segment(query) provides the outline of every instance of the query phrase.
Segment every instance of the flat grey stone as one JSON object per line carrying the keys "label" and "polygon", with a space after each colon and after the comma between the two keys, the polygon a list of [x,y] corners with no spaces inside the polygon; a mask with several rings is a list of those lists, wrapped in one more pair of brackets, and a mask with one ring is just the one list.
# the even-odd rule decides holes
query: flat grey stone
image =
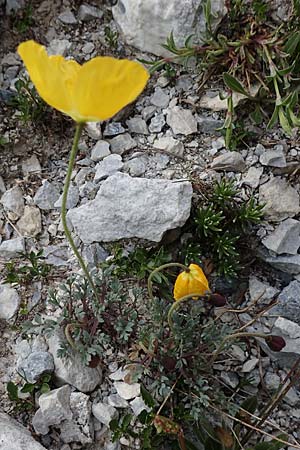
{"label": "flat grey stone", "polygon": [[66,385],[51,391],[47,393],[40,395],[39,400],[39,404],[46,426],[58,425],[64,420],[72,418],[72,413],[70,407],[70,398],[71,390],[70,386]]}
{"label": "flat grey stone", "polygon": [[289,218],[280,223],[280,224],[275,230],[262,240],[264,246],[278,254],[289,254],[296,255],[300,246],[300,222],[291,218]]}
{"label": "flat grey stone", "polygon": [[167,115],[167,123],[172,130],[174,134],[182,134],[186,136],[197,132],[198,128],[197,125],[197,121],[190,109],[184,109],[179,106],[175,106],[169,109]]}
{"label": "flat grey stone", "polygon": [[116,408],[126,408],[129,406],[128,402],[117,394],[112,394],[108,396],[108,404]]}
{"label": "flat grey stone", "polygon": [[130,406],[135,416],[139,416],[140,413],[145,410],[146,411],[148,412],[152,409],[147,406],[142,398],[143,397],[136,397],[135,399],[130,402]]}
{"label": "flat grey stone", "polygon": [[183,157],[184,153],[184,146],[182,142],[173,138],[173,137],[169,136],[165,136],[157,139],[154,142],[153,147],[156,148],[165,150],[169,152],[175,156]]}
{"label": "flat grey stone", "polygon": [[6,258],[8,259],[13,258],[19,256],[18,254],[25,251],[25,246],[24,239],[20,237],[4,241],[0,244],[0,257]]}
{"label": "flat grey stone", "polygon": [[39,434],[40,435],[47,435],[49,432],[49,426],[46,424],[45,419],[42,412],[40,408],[35,412],[35,414],[32,419],[32,425],[34,429],[35,433]]}
{"label": "flat grey stone", "polygon": [[23,214],[24,210],[24,200],[22,191],[19,186],[14,186],[14,187],[6,191],[5,192],[2,196],[0,201],[6,211],[9,211],[15,214],[17,218],[21,216]]}
{"label": "flat grey stone", "polygon": [[98,162],[107,156],[108,156],[112,153],[110,151],[110,147],[109,143],[103,140],[101,140],[96,143],[91,152],[91,159],[96,162]]}
{"label": "flat grey stone", "polygon": [[249,186],[254,189],[255,189],[259,186],[261,175],[262,177],[263,172],[263,168],[251,166],[248,170],[245,176],[243,177],[242,182],[248,186]]}
{"label": "flat grey stone", "polygon": [[59,427],[60,429],[60,437],[64,443],[70,443],[74,442],[79,443],[84,445],[92,443],[94,439],[94,431],[93,424],[91,418],[91,403],[88,395],[86,395],[80,392],[72,392],[70,398],[70,406],[72,413],[72,417],[67,420],[62,422]]}
{"label": "flat grey stone", "polygon": [[[79,187],[71,183],[69,189],[66,204],[66,209],[70,209],[75,207],[78,203],[79,199]],[[61,194],[58,200],[54,203],[54,207],[57,208],[61,208],[62,204],[62,202],[63,194]]]}
{"label": "flat grey stone", "polygon": [[271,311],[272,314],[278,314],[285,318],[293,321],[300,325],[300,282],[296,280],[292,280],[289,285],[284,288],[278,297],[278,304],[273,307]]}
{"label": "flat grey stone", "polygon": [[160,87],[156,87],[155,90],[154,94],[152,95],[150,99],[150,103],[155,106],[161,108],[165,108],[168,106],[169,102],[170,99],[168,94]]}
{"label": "flat grey stone", "polygon": [[6,190],[5,184],[3,179],[1,175],[0,178],[0,193],[4,193]]}
{"label": "flat grey stone", "polygon": [[299,195],[294,187],[288,184],[286,180],[279,177],[275,177],[266,183],[260,186],[259,191],[259,202],[267,204],[264,209],[264,214],[267,219],[274,221],[280,221],[294,216],[300,212],[299,199]]}
{"label": "flat grey stone", "polygon": [[55,367],[55,376],[59,383],[67,383],[73,386],[78,390],[85,393],[93,391],[101,382],[102,378],[102,373],[99,367],[97,368],[91,368],[84,365],[81,360],[78,354],[71,355],[68,359],[64,358],[58,358],[57,353],[61,344],[61,337],[55,334],[48,339],[49,351],[53,355]]}
{"label": "flat grey stone", "polygon": [[221,170],[235,172],[242,172],[245,170],[246,166],[245,160],[239,152],[231,151],[230,151],[216,157],[211,164],[211,168],[215,170]]}
{"label": "flat grey stone", "polygon": [[243,364],[241,371],[245,373],[249,373],[253,371],[254,367],[255,368],[259,361],[258,358],[252,357]]}
{"label": "flat grey stone", "polygon": [[138,383],[129,384],[124,382],[119,381],[115,381],[113,384],[116,389],[117,392],[120,397],[126,400],[129,400],[139,396],[140,394],[140,384]]}
{"label": "flat grey stone", "polygon": [[286,160],[283,147],[281,144],[275,146],[273,150],[267,150],[263,153],[261,155],[259,159],[261,164],[266,166],[277,167],[286,167]]}
{"label": "flat grey stone", "polygon": [[85,22],[96,19],[101,19],[103,16],[103,12],[98,8],[91,5],[86,4],[82,4],[79,8],[78,13],[78,19],[84,22]]}
{"label": "flat grey stone", "polygon": [[135,116],[137,117],[130,118],[126,123],[130,131],[134,133],[139,134],[148,135],[149,133],[149,131],[145,120],[141,117]]}
{"label": "flat grey stone", "polygon": [[7,414],[0,412],[0,438],[1,450],[46,450],[44,446],[43,446],[34,439],[29,431],[18,422],[12,418]]}
{"label": "flat grey stone", "polygon": [[203,133],[210,134],[219,135],[221,131],[217,131],[222,127],[223,123],[221,120],[215,119],[212,117],[197,116],[198,127],[199,131]]}
{"label": "flat grey stone", "polygon": [[124,154],[127,151],[136,147],[136,143],[134,139],[128,133],[124,133],[126,134],[119,135],[115,137],[110,140],[111,152],[120,155]]}
{"label": "flat grey stone", "polygon": [[251,301],[258,299],[256,298],[260,298],[258,304],[259,304],[265,301],[269,301],[273,299],[279,292],[279,290],[273,287],[269,284],[265,282],[260,281],[257,277],[253,276],[250,276],[249,281],[249,290]]}
{"label": "flat grey stone", "polygon": [[141,238],[156,242],[160,241],[164,233],[168,230],[183,226],[190,214],[192,191],[192,185],[188,182],[180,182],[174,183],[168,180],[157,180],[153,179],[133,178],[126,174],[116,173],[103,182],[94,200],[68,212],[68,217],[83,243],[100,242],[108,242],[131,237]]}
{"label": "flat grey stone", "polygon": [[47,51],[48,55],[59,55],[66,56],[68,51],[71,47],[72,45],[70,41],[66,39],[53,39],[48,47]]}
{"label": "flat grey stone", "polygon": [[145,107],[142,111],[142,116],[145,121],[147,121],[155,114],[156,108],[153,106],[152,105]]}
{"label": "flat grey stone", "polygon": [[23,376],[24,376],[27,382],[31,383],[35,383],[40,380],[41,377],[46,374],[50,374],[54,372],[54,363],[53,356],[49,353],[45,351],[37,351],[30,354],[27,358],[23,359],[17,367],[17,371]]}
{"label": "flat grey stone", "polygon": [[27,175],[33,173],[37,173],[41,172],[41,166],[39,161],[36,155],[32,155],[31,157],[23,161],[22,166],[22,170],[24,175]]}
{"label": "flat grey stone", "polygon": [[77,21],[72,11],[68,8],[59,15],[58,18],[61,22],[67,25],[73,25],[77,24]]}
{"label": "flat grey stone", "polygon": [[279,376],[277,374],[269,372],[266,372],[264,379],[266,386],[270,391],[276,391],[278,388],[281,382],[281,380]]}
{"label": "flat grey stone", "polygon": [[34,202],[40,209],[45,210],[55,209],[55,205],[54,207],[55,202],[59,199],[60,195],[60,193],[58,189],[55,185],[51,183],[46,180],[44,180],[42,185],[37,191],[34,197]]}
{"label": "flat grey stone", "polygon": [[142,156],[143,157],[133,158],[129,160],[124,164],[123,169],[124,171],[129,173],[132,177],[137,177],[142,175],[146,172],[147,168],[147,158]]}
{"label": "flat grey stone", "polygon": [[125,129],[120,122],[111,122],[106,125],[103,135],[107,137],[116,136],[125,133],[126,130]]}
{"label": "flat grey stone", "polygon": [[9,320],[13,318],[13,317],[17,312],[19,307],[20,301],[20,299],[17,291],[13,288],[6,284],[2,284],[4,285],[0,285],[0,318],[5,320]]}
{"label": "flat grey stone", "polygon": [[41,214],[40,209],[34,206],[30,206],[26,205],[24,209],[24,213],[17,223],[18,230],[22,236],[27,237],[34,237],[38,235],[42,230],[42,225]]}
{"label": "flat grey stone", "polygon": [[280,255],[276,257],[271,256],[267,257],[264,258],[265,261],[274,267],[274,268],[283,272],[296,275],[300,273],[300,254],[296,254],[298,255],[290,255],[286,256],[284,255]]}
{"label": "flat grey stone", "polygon": [[92,406],[92,412],[94,416],[98,421],[107,426],[109,426],[110,421],[113,419],[118,417],[118,413],[116,409],[112,406],[108,404],[106,404],[102,402],[97,402],[99,403],[94,403]]}
{"label": "flat grey stone", "polygon": [[96,167],[96,171],[94,181],[99,181],[104,179],[118,172],[122,169],[124,164],[122,161],[122,157],[118,154],[111,154],[103,159],[102,161],[98,163]]}
{"label": "flat grey stone", "polygon": [[160,113],[159,113],[152,117],[149,127],[149,131],[152,133],[156,133],[160,132],[163,128],[165,126],[166,122],[164,114]]}

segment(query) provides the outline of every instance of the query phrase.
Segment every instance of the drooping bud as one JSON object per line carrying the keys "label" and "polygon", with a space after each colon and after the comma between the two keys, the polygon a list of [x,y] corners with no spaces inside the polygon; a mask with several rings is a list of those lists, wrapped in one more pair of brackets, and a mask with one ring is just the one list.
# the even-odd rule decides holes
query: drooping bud
{"label": "drooping bud", "polygon": [[221,307],[225,305],[227,301],[226,302],[226,298],[223,295],[216,293],[209,295],[209,301],[213,306],[217,307]]}
{"label": "drooping bud", "polygon": [[267,344],[272,351],[278,352],[282,350],[286,345],[286,343],[284,339],[280,336],[272,335],[265,337],[265,340]]}

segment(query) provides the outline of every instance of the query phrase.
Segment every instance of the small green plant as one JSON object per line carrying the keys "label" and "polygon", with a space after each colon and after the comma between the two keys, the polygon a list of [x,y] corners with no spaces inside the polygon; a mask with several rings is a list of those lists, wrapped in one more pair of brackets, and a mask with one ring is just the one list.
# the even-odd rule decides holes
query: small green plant
{"label": "small green plant", "polygon": [[[126,256],[124,255],[124,251],[121,246],[117,245],[112,248],[113,258],[107,263],[103,264],[103,267],[107,267],[113,265],[113,273],[120,278],[131,276],[136,277],[140,280],[145,280],[155,268],[171,261],[171,255],[162,247],[158,249],[150,249],[148,250],[142,247],[138,247]],[[156,276],[156,282],[159,283],[166,282],[167,278],[165,274],[158,273]]]}
{"label": "small green plant", "polygon": [[[37,281],[43,278],[47,277],[50,271],[50,266],[44,262],[43,249],[36,252],[32,251],[29,253],[19,252],[19,259],[6,263],[5,268],[5,277],[4,282],[14,284],[27,284],[33,281]],[[20,265],[19,262],[20,259],[29,263],[29,264]]]}
{"label": "small green plant", "polygon": [[31,84],[29,78],[22,77],[15,83],[15,87],[17,92],[10,102],[10,105],[18,110],[20,114],[20,117],[24,122],[33,121],[33,122],[41,120],[46,110],[46,105],[37,93],[35,89]]}
{"label": "small green plant", "polygon": [[267,127],[271,128],[278,122],[286,135],[291,136],[294,128],[300,127],[300,120],[297,116],[299,108],[298,94],[299,90],[299,74],[300,59],[299,55],[300,43],[299,25],[300,21],[298,0],[294,0],[290,13],[289,20],[283,22],[279,25],[273,22],[269,11],[270,5],[262,0],[256,0],[252,2],[244,2],[240,0],[231,0],[227,2],[228,14],[214,30],[212,25],[214,17],[211,8],[211,0],[206,0],[203,5],[206,22],[206,34],[199,39],[194,35],[188,36],[183,46],[178,46],[172,33],[163,46],[175,56],[154,61],[142,61],[149,64],[151,72],[161,69],[175,61],[180,61],[186,65],[192,57],[197,60],[197,66],[205,80],[208,75],[218,77],[222,76],[222,81],[226,91],[222,98],[227,98],[227,112],[223,128],[227,148],[235,148],[238,140],[242,140],[246,137],[244,133],[237,130],[233,93],[241,94],[250,102],[252,110],[250,116],[255,123],[268,119]]}
{"label": "small green plant", "polygon": [[0,147],[3,147],[8,144],[8,140],[3,136],[0,135]]}
{"label": "small green plant", "polygon": [[240,266],[241,253],[239,249],[241,242],[245,241],[245,237],[249,234],[253,225],[257,224],[262,220],[263,214],[263,205],[258,205],[254,197],[249,197],[248,200],[242,200],[238,190],[235,186],[234,182],[224,179],[219,182],[215,183],[212,190],[207,194],[204,202],[202,201],[200,206],[195,208],[190,221],[190,227],[193,232],[193,239],[187,243],[183,251],[186,261],[194,260],[199,263],[204,255],[211,257],[213,262],[219,273],[229,278],[236,276]]}
{"label": "small green plant", "polygon": [[33,8],[31,4],[29,2],[24,8],[15,18],[14,22],[14,26],[18,32],[22,34],[26,32],[34,25],[33,14]]}
{"label": "small green plant", "polygon": [[111,50],[116,50],[118,46],[119,32],[117,31],[113,31],[110,26],[105,26],[104,31],[105,39],[106,43]]}
{"label": "small green plant", "polygon": [[[15,403],[15,410],[19,411],[22,410],[30,410],[35,408],[34,395],[37,391],[42,394],[49,392],[51,388],[50,389],[52,374],[44,374],[38,382],[32,383],[27,381],[23,374],[19,373],[19,375],[23,378],[25,382],[20,390],[18,385],[11,381],[7,383],[6,388],[8,396],[11,401]],[[29,396],[22,396],[22,394],[29,394]]]}

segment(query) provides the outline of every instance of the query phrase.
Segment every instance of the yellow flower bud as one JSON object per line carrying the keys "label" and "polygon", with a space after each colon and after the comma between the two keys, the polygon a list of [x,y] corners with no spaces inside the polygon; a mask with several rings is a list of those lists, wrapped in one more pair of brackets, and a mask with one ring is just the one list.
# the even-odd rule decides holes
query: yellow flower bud
{"label": "yellow flower bud", "polygon": [[205,294],[210,292],[208,281],[202,269],[198,265],[194,264],[190,264],[187,270],[180,273],[177,278],[174,287],[174,299],[177,300],[191,294],[205,295]]}

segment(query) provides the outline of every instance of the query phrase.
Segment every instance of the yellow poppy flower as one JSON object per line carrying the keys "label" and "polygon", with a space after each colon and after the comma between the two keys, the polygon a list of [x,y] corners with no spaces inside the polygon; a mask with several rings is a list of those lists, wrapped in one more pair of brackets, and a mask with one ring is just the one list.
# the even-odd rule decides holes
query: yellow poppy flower
{"label": "yellow poppy flower", "polygon": [[202,269],[198,265],[194,264],[189,264],[189,271],[184,271],[178,275],[174,287],[174,291],[173,295],[175,300],[179,300],[181,298],[190,294],[194,294],[203,295],[210,292],[208,281]]}
{"label": "yellow poppy flower", "polygon": [[77,122],[100,121],[109,119],[138,96],[144,88],[149,78],[147,70],[138,62],[126,60],[120,60],[110,57],[96,57],[81,65],[73,60],[67,60],[59,55],[48,56],[45,47],[32,40],[20,44],[17,51],[23,60],[32,81],[43,100],[51,106],[69,116]]}

